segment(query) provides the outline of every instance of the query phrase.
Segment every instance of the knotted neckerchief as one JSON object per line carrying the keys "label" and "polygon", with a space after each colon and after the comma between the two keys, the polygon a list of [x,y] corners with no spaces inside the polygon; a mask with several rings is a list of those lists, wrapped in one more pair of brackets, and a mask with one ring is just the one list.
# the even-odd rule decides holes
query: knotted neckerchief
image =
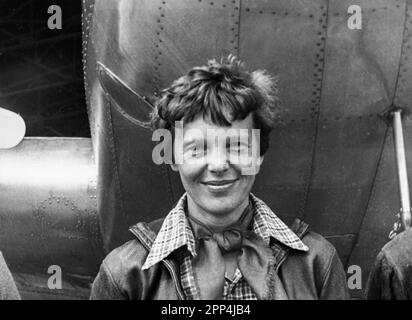
{"label": "knotted neckerchief", "polygon": [[213,230],[198,220],[193,217],[188,216],[189,221],[196,239],[196,247],[197,255],[193,259],[193,267],[195,275],[200,292],[201,299],[222,299],[225,281],[226,264],[223,255],[230,252],[241,251],[237,258],[237,265],[246,281],[255,293],[259,299],[276,299],[270,291],[270,288],[279,284],[281,288],[280,298],[285,298],[286,294],[283,292],[283,288],[277,275],[274,270],[269,271],[269,266],[272,256],[272,251],[265,245],[264,241],[251,230],[251,223],[254,214],[253,207],[250,202],[248,206],[244,211],[238,221],[223,230]]}

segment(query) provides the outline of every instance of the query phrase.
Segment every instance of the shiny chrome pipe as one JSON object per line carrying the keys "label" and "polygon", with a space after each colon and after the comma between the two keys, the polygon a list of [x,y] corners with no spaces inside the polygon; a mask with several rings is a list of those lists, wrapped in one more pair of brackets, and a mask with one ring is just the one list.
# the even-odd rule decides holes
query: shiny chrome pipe
{"label": "shiny chrome pipe", "polygon": [[397,110],[392,113],[393,117],[393,124],[395,147],[399,186],[401,202],[401,219],[404,230],[405,229],[409,228],[411,223],[410,199],[409,192],[409,188],[407,171],[406,162],[404,141],[401,117],[401,110]]}

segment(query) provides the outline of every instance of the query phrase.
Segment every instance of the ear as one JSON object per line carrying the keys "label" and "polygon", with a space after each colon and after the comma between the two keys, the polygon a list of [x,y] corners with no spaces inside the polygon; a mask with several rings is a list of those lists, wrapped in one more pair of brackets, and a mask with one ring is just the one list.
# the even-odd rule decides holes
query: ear
{"label": "ear", "polygon": [[264,155],[262,155],[258,158],[258,162],[259,168],[262,164],[264,159]]}
{"label": "ear", "polygon": [[258,157],[256,165],[257,165],[257,170],[256,174],[260,173],[259,172],[264,159],[264,155]]}

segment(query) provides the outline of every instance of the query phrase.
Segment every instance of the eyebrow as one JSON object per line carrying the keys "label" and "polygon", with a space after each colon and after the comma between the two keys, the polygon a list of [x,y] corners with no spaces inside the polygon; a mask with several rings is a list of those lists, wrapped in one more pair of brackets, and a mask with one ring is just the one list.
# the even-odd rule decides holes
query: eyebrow
{"label": "eyebrow", "polygon": [[183,144],[183,146],[184,148],[194,143],[196,143],[200,141],[204,143],[202,144],[205,144],[204,140],[206,140],[202,137],[193,137],[187,140],[184,139]]}

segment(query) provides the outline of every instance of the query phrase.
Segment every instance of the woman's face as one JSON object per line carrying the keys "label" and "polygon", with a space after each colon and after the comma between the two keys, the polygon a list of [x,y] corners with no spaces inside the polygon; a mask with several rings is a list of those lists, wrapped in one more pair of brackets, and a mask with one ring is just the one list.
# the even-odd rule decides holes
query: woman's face
{"label": "woman's face", "polygon": [[[252,114],[249,114],[245,119],[232,122],[231,127],[220,127],[202,117],[198,117],[193,121],[184,125],[181,147],[176,136],[174,145],[175,159],[182,159],[175,164],[171,167],[180,173],[182,183],[191,201],[203,211],[216,216],[229,214],[248,201],[248,197],[263,158],[259,152],[259,137],[252,134],[253,125],[254,123]],[[250,152],[257,147],[256,152]]]}

